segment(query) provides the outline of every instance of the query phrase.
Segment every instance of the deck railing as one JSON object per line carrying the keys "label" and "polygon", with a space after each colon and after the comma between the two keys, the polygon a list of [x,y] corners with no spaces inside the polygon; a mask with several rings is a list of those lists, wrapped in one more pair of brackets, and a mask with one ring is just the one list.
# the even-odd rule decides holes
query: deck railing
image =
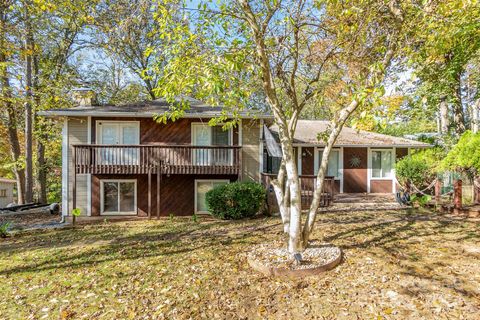
{"label": "deck railing", "polygon": [[[313,199],[313,195],[316,188],[316,182],[317,178],[313,175],[301,175],[299,176],[301,191],[301,196],[302,210],[310,209],[309,208]],[[334,177],[325,177],[323,188],[320,198],[320,207],[325,207],[331,205],[333,202],[334,192],[335,188],[334,183],[335,180]],[[278,206],[276,198],[271,181],[278,176],[275,174],[261,173],[262,180],[262,184],[267,188],[268,196],[267,200],[270,210]]]}
{"label": "deck railing", "polygon": [[202,146],[178,145],[74,145],[74,153],[75,173],[80,174],[141,174],[154,173],[177,174],[229,174],[236,175],[240,173],[241,165],[241,146]]}

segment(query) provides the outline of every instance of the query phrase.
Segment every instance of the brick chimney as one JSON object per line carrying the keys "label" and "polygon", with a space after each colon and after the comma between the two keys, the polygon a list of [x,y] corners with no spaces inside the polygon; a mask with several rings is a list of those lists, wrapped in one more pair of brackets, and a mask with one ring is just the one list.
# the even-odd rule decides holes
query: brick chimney
{"label": "brick chimney", "polygon": [[73,94],[72,95],[75,102],[77,106],[89,106],[96,105],[97,103],[96,98],[96,94],[91,88],[87,87],[81,87],[73,90]]}

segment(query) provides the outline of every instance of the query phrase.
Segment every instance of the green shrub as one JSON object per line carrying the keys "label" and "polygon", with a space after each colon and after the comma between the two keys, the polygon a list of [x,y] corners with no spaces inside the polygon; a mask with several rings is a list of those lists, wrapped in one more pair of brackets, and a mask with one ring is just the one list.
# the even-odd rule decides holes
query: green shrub
{"label": "green shrub", "polygon": [[443,159],[442,163],[442,167],[447,170],[452,170],[457,171],[468,172],[474,174],[478,174],[480,171],[480,133],[475,134],[470,131],[466,131],[460,138],[457,144],[448,152],[447,156]]}
{"label": "green shrub", "polygon": [[11,222],[2,222],[4,223],[0,223],[0,238],[6,238],[8,235],[8,231],[11,225]]}
{"label": "green shrub", "polygon": [[414,194],[413,196],[412,194],[410,201],[413,203],[417,203],[419,206],[424,207],[431,201],[432,197],[429,195],[418,195]]}
{"label": "green shrub", "polygon": [[210,213],[214,216],[218,218],[227,220],[232,219],[240,219],[253,216],[258,213],[266,198],[266,193],[265,189],[261,184],[250,182],[236,182],[217,186],[206,193],[206,202]]}
{"label": "green shrub", "polygon": [[198,221],[198,216],[195,212],[192,216],[192,222],[196,224],[197,222],[198,224],[199,219]]}
{"label": "green shrub", "polygon": [[430,184],[436,177],[440,166],[440,162],[444,156],[444,150],[437,148],[433,148],[431,149],[421,150],[411,154],[397,161],[395,168],[396,177],[403,186],[408,181],[419,187]]}

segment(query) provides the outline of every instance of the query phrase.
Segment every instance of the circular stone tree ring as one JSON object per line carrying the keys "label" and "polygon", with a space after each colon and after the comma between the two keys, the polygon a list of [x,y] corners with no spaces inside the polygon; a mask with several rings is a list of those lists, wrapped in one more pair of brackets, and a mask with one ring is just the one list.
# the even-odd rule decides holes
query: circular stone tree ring
{"label": "circular stone tree ring", "polygon": [[255,247],[249,252],[247,260],[250,266],[255,270],[267,276],[289,277],[293,278],[313,275],[317,275],[334,268],[342,261],[342,253],[341,249],[330,244],[312,243],[302,254],[302,259],[301,263],[297,263],[292,257],[287,248],[282,247],[277,241],[273,243],[263,244]]}

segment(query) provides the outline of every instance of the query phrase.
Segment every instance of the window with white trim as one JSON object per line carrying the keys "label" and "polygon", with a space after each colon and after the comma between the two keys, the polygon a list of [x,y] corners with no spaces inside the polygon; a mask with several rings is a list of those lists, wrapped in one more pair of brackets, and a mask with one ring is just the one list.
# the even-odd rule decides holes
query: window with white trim
{"label": "window with white trim", "polygon": [[[340,176],[340,150],[336,149],[332,149],[330,153],[328,162],[326,176],[332,176],[339,180]],[[315,172],[317,174],[321,164],[323,156],[323,149],[319,149],[318,152],[318,163]]]}
{"label": "window with white trim", "polygon": [[206,203],[206,193],[212,189],[217,186],[226,184],[230,182],[229,180],[195,180],[195,213],[208,213],[208,207]]}
{"label": "window with white trim", "polygon": [[392,178],[393,160],[393,150],[371,150],[371,178],[385,179]]}
{"label": "window with white trim", "polygon": [[101,180],[101,213],[106,215],[109,214],[136,214],[137,201],[136,180]]}

